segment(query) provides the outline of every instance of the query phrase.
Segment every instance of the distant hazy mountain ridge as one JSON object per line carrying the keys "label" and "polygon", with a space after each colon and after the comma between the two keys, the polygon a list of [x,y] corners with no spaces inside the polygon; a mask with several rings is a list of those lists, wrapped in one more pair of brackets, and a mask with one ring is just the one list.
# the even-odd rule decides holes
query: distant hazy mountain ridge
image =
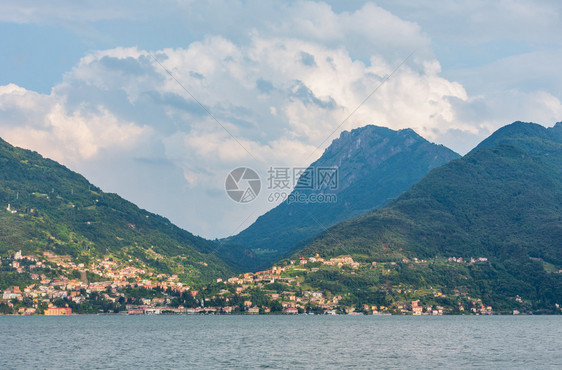
{"label": "distant hazy mountain ridge", "polygon": [[301,193],[332,193],[337,195],[337,203],[283,203],[261,217],[247,229],[226,241],[219,252],[223,257],[244,269],[258,269],[266,266],[303,242],[323,231],[327,227],[348,219],[359,216],[384,205],[412,186],[432,169],[460,156],[443,146],[430,143],[410,129],[395,131],[387,128],[371,125],[345,132],[328,147],[320,158],[310,166],[310,170],[325,167],[334,167],[338,169],[338,189],[330,190],[325,188],[306,190],[301,189],[295,190]]}

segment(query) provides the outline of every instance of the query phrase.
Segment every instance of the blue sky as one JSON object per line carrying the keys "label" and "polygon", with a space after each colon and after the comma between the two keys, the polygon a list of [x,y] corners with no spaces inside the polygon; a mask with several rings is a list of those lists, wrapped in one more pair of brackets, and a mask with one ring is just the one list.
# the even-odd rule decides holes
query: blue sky
{"label": "blue sky", "polygon": [[[0,5],[0,136],[15,145],[38,151],[85,175],[104,190],[117,193],[147,209],[162,214],[186,229],[209,238],[228,236],[241,230],[272,206],[264,193],[254,202],[242,205],[230,201],[224,190],[224,181],[230,169],[248,165],[265,176],[268,166],[307,166],[340,132],[373,123],[395,129],[412,128],[432,142],[441,143],[463,154],[496,129],[515,120],[533,121],[548,126],[562,120],[562,80],[559,68],[562,63],[562,5],[555,1],[502,0],[498,1],[305,1],[56,1],[3,1]],[[413,55],[338,129],[339,124],[413,51]],[[165,71],[152,56],[156,57],[221,123],[209,116]]]}

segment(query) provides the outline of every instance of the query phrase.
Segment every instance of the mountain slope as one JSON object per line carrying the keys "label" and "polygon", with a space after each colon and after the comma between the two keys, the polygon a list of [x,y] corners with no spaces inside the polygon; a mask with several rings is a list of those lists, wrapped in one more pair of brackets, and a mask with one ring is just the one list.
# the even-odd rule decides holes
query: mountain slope
{"label": "mountain slope", "polygon": [[404,258],[465,257],[487,257],[494,264],[488,272],[492,275],[484,280],[489,295],[514,298],[518,294],[547,304],[562,303],[562,275],[554,272],[562,269],[562,148],[561,123],[550,129],[534,124],[517,122],[499,130],[464,157],[432,171],[421,181],[383,209],[338,225],[328,230],[300,251],[296,252],[296,256],[319,254],[325,256],[351,254],[356,258],[366,260],[400,260]]}
{"label": "mountain slope", "polygon": [[51,160],[43,158],[37,153],[14,147],[0,139],[0,239],[0,256],[21,249],[25,253],[38,254],[47,251],[62,255],[71,255],[76,261],[88,262],[92,259],[107,256],[151,267],[160,272],[181,274],[187,281],[210,280],[214,277],[229,274],[232,270],[214,254],[214,244],[202,238],[193,235],[171,224],[169,220],[141,209],[115,194],[105,193],[91,184],[82,176]]}
{"label": "mountain slope", "polygon": [[387,203],[417,182],[432,169],[459,157],[456,153],[442,146],[430,143],[410,129],[395,131],[387,128],[370,125],[344,133],[328,147],[321,157],[309,167],[308,172],[320,168],[337,168],[339,181],[335,190],[326,186],[310,189],[295,189],[289,198],[296,199],[296,193],[307,197],[313,194],[336,194],[337,202],[311,203],[284,202],[266,214],[258,218],[254,224],[234,237],[230,238],[221,250],[222,255],[228,255],[243,267],[254,270],[264,267],[280,257],[300,243],[322,232],[325,228],[345,220],[362,215]]}

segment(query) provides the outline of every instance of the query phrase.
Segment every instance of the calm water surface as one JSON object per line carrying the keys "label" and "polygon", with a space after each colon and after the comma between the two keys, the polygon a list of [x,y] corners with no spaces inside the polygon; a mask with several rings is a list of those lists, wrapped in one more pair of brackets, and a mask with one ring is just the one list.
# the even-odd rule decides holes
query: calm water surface
{"label": "calm water surface", "polygon": [[119,368],[123,369],[152,368],[403,368],[409,367],[424,368],[562,368],[562,316],[446,316],[440,317],[356,316],[92,316],[49,317],[39,316],[26,317],[0,316],[0,369],[21,368],[92,368],[96,369]]}

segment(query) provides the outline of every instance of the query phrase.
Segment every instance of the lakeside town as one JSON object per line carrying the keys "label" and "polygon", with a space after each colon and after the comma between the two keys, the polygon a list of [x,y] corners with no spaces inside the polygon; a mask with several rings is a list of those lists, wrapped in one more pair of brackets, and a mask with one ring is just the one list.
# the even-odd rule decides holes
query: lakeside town
{"label": "lakeside town", "polygon": [[[193,287],[181,282],[176,275],[155,274],[147,268],[131,266],[108,257],[90,265],[76,264],[67,256],[61,256],[45,251],[42,256],[24,255],[19,251],[13,255],[2,259],[2,271],[14,271],[20,276],[19,283],[4,289],[0,292],[0,314],[34,315],[105,314],[127,314],[131,315],[154,314],[325,314],[424,315],[469,314],[486,315],[499,313],[479,298],[473,298],[459,291],[445,292],[438,288],[414,290],[399,286],[390,288],[384,293],[377,296],[378,304],[373,304],[373,299],[365,298],[366,304],[349,293],[334,293],[328,289],[314,287],[313,277],[320,273],[357,275],[366,272],[376,272],[388,276],[399,264],[395,262],[383,262],[359,263],[350,256],[342,256],[326,259],[317,256],[286,261],[284,266],[274,266],[268,270],[221,279],[203,286]],[[450,257],[440,263],[455,264],[486,264],[488,259],[481,257],[465,261],[461,258]],[[415,259],[411,261],[405,259],[402,263],[427,265],[428,261]],[[520,297],[515,299],[523,303]]]}

